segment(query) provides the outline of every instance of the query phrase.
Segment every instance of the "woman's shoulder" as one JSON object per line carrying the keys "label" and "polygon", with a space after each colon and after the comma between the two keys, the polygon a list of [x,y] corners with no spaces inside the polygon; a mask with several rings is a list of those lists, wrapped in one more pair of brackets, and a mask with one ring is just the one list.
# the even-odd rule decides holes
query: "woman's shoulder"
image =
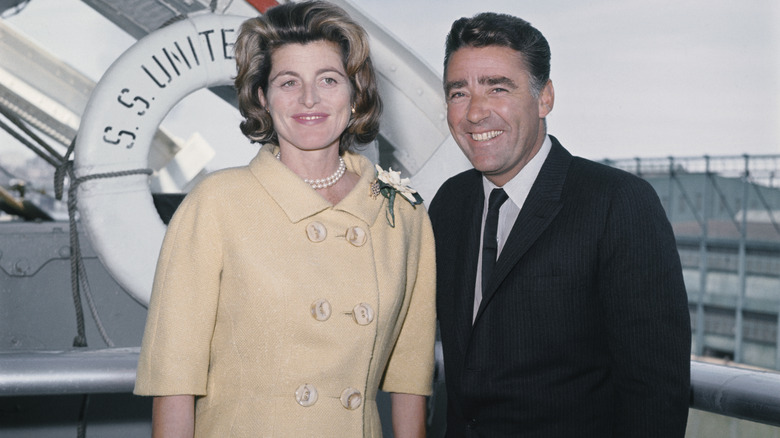
{"label": "woman's shoulder", "polygon": [[[258,163],[269,154],[272,149],[272,145],[263,145],[252,160],[248,163],[244,165],[223,168],[211,172],[200,180],[192,190],[208,192],[218,190],[223,192],[235,188],[242,188],[248,184],[252,184],[256,182],[252,169]],[[266,156],[263,158],[264,152]]]}
{"label": "woman's shoulder", "polygon": [[192,190],[192,192],[208,192],[216,190],[224,191],[236,186],[246,184],[253,180],[252,174],[248,165],[243,166],[226,168],[214,171],[205,176],[202,180],[198,182]]}
{"label": "woman's shoulder", "polygon": [[253,176],[246,166],[241,167],[227,168],[218,170],[208,174],[193,187],[187,194],[182,203],[182,207],[189,208],[194,208],[199,211],[222,205],[229,199],[235,199],[237,194],[248,191],[251,186],[253,180]]}

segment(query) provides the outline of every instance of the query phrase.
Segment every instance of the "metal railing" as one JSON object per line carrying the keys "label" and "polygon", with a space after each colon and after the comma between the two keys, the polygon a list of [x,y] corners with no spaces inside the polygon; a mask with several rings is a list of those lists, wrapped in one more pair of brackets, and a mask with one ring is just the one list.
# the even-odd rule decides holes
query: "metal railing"
{"label": "metal railing", "polygon": [[691,408],[702,410],[722,415],[780,427],[780,374],[774,372],[751,370],[712,364],[703,362],[691,361]]}
{"label": "metal railing", "polygon": [[[728,341],[721,339],[720,346],[731,345],[720,355],[731,357],[738,363],[747,363],[780,370],[780,300],[770,298],[780,285],[780,272],[762,270],[755,272],[749,264],[752,258],[764,263],[773,263],[780,258],[780,161],[780,155],[738,155],[740,156],[641,158],[602,161],[603,163],[628,171],[648,180],[655,188],[675,229],[679,250],[682,242],[687,256],[694,257],[694,251],[698,252],[697,266],[687,266],[688,271],[696,274],[687,285],[694,324],[693,353],[698,356],[706,355],[711,345],[707,339],[706,320],[710,318],[713,309],[707,305],[707,300],[714,294],[724,295],[722,291],[713,290],[719,274],[726,272],[734,281],[727,294],[735,301],[728,307],[734,314],[732,335]],[[749,349],[758,349],[755,343],[751,346],[745,334],[752,321],[748,321],[749,314],[756,311],[748,306],[751,296],[761,295],[768,298],[760,310],[761,318],[773,318],[775,337],[771,346],[762,344],[761,348],[774,348],[774,363],[770,363],[767,357],[748,356]],[[714,265],[713,257],[725,254],[734,260],[733,266],[726,270]]]}
{"label": "metal railing", "polygon": [[39,350],[27,351],[0,350],[0,396],[35,396],[77,394],[126,393],[132,392],[136,376],[136,369],[140,351],[140,347],[132,348],[115,348],[86,350],[46,351]]}
{"label": "metal railing", "polygon": [[[138,357],[140,348],[114,348],[116,349],[54,351],[0,352],[0,396],[36,396],[96,393],[131,393],[135,380]],[[780,427],[780,373],[738,368],[696,361],[691,361],[691,408],[737,418]],[[436,366],[441,367],[440,357]]]}

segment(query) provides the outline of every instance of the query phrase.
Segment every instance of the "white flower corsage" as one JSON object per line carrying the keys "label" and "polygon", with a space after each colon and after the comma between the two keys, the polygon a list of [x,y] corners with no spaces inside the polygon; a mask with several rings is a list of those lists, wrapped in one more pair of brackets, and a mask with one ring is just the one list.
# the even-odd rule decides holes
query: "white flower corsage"
{"label": "white flower corsage", "polygon": [[396,194],[399,194],[413,206],[420,204],[424,201],[416,191],[409,186],[410,180],[407,178],[401,178],[399,171],[394,171],[390,167],[388,171],[383,170],[379,165],[376,165],[377,174],[375,179],[371,184],[371,196],[374,198],[381,194],[388,199],[388,208],[386,213],[386,217],[390,226],[394,227],[395,223],[394,214],[394,203]]}

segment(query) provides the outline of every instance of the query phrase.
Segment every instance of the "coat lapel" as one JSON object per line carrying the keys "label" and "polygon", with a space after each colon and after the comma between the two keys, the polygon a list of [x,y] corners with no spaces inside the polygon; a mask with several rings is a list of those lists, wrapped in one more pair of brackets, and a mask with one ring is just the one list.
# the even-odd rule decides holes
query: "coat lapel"
{"label": "coat lapel", "polygon": [[256,157],[249,163],[249,169],[272,198],[285,213],[292,223],[297,223],[318,213],[330,208],[348,213],[360,219],[370,226],[374,224],[382,211],[385,202],[383,197],[371,197],[369,188],[376,174],[373,164],[368,159],[361,155],[346,152],[343,157],[348,170],[358,174],[360,178],[357,184],[343,200],[334,206],[314,190],[297,175],[274,157],[279,147],[269,143],[262,146]]}
{"label": "coat lapel", "polygon": [[550,136],[553,144],[549,154],[518,216],[496,264],[490,281],[483,293],[481,305],[475,320],[475,324],[481,315],[500,285],[530,247],[550,224],[562,207],[561,194],[572,156],[561,145],[554,137]]}
{"label": "coat lapel", "polygon": [[454,271],[459,277],[458,281],[465,293],[454,295],[459,302],[454,306],[457,312],[457,334],[460,345],[467,345],[473,322],[473,314],[474,292],[478,259],[480,248],[480,236],[484,195],[481,180],[481,174],[474,172],[476,182],[466,185],[463,194],[463,211],[468,212],[462,226],[461,232],[456,231],[452,236],[462,236],[465,240],[463,248],[465,249],[461,269]]}

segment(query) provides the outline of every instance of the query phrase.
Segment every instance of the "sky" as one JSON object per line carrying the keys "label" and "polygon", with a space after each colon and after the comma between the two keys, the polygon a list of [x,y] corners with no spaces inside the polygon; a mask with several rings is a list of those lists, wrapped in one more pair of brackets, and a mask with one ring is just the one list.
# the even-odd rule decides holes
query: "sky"
{"label": "sky", "polygon": [[[439,1],[389,2],[382,0],[360,0],[359,5],[373,15],[382,17],[386,25],[441,73],[444,38],[453,20],[485,10],[508,13],[526,19],[541,31],[549,41],[552,53],[551,74],[556,93],[555,107],[548,120],[549,131],[556,136],[573,152],[591,158],[626,158],[638,156],[764,154],[780,154],[780,3],[773,0],[592,0],[585,2],[574,0]],[[416,4],[404,8],[403,3]]]}
{"label": "sky", "polygon": [[[574,0],[356,0],[352,3],[371,17],[382,17],[378,22],[419,56],[440,76],[445,36],[453,20],[485,10],[514,14],[529,21],[546,35],[552,50],[552,77],[556,96],[555,107],[548,119],[548,129],[574,154],[597,160],[642,157],[761,154],[780,154],[780,25],[780,2],[767,0],[592,0],[585,2]],[[20,14],[7,18],[7,22],[96,81],[110,64],[133,40],[78,0],[33,0]],[[217,168],[246,163],[256,151],[238,132],[239,113],[206,91],[199,91],[173,109],[162,125],[184,139],[197,128],[221,156],[208,167]],[[203,108],[224,107],[223,114],[202,124]],[[240,0],[235,0],[232,9],[241,12]]]}

